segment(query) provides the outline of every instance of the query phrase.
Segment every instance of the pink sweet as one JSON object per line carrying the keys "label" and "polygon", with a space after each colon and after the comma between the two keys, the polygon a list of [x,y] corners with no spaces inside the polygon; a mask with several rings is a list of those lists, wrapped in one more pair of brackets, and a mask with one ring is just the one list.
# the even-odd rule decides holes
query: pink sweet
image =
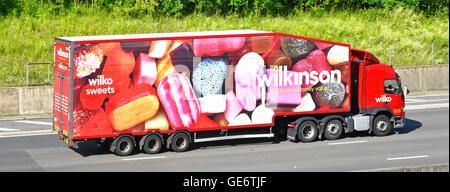
{"label": "pink sweet", "polygon": [[135,86],[137,84],[147,84],[151,85],[155,82],[157,73],[156,68],[156,64],[154,59],[149,57],[148,55],[144,53],[140,53],[138,58],[136,62],[135,68],[133,74],[134,82]]}
{"label": "pink sweet", "polygon": [[[282,77],[281,84],[279,84],[280,80],[277,82],[271,82],[268,87],[267,98],[267,104],[284,104],[299,105],[301,102],[301,85],[295,85],[297,75],[294,75],[298,72],[288,71],[285,69],[276,72],[271,69],[268,69],[266,74],[269,79],[272,76],[273,79],[276,74],[280,79],[280,73]],[[285,81],[284,77],[285,78],[289,78],[291,81]]]}
{"label": "pink sweet", "polygon": [[157,91],[160,102],[162,104],[170,123],[171,127],[177,129],[175,128],[189,127],[197,122],[200,114],[200,107],[191,85],[188,78],[182,74],[178,73],[174,73],[169,75],[168,75],[162,79],[158,87]]}
{"label": "pink sweet", "polygon": [[[331,67],[328,62],[326,56],[321,50],[317,49],[317,50],[311,52],[306,58],[299,61],[292,67],[292,70],[298,72],[306,72],[311,73],[312,71],[316,71],[318,75],[319,74],[323,71],[330,71]],[[302,82],[302,88],[310,88],[314,86],[316,84],[310,84],[312,83],[306,82],[306,77],[303,77]]]}
{"label": "pink sweet", "polygon": [[254,52],[251,52],[246,54],[241,58],[236,66],[235,71],[235,84],[236,96],[238,100],[245,110],[250,111],[254,110],[256,106],[256,100],[260,99],[261,95],[258,82],[258,77],[262,76],[264,72],[264,61],[262,57],[258,54]]}
{"label": "pink sweet", "polygon": [[233,91],[229,91],[226,95],[226,109],[224,113],[225,117],[228,122],[230,122],[241,112],[243,108],[242,106],[237,99]]}
{"label": "pink sweet", "polygon": [[330,44],[322,42],[314,41],[316,42],[314,42],[317,48],[319,49],[323,49],[328,48],[334,45],[332,44]]}
{"label": "pink sweet", "polygon": [[237,51],[241,49],[244,45],[245,43],[245,37],[228,37],[226,38],[220,38],[198,39],[194,39],[193,44],[194,52],[195,56],[219,56],[225,53],[226,52]]}

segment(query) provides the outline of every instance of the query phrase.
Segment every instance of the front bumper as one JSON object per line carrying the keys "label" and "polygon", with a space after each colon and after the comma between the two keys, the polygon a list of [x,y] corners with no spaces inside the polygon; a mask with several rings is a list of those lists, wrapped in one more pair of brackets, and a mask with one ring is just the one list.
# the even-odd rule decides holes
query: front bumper
{"label": "front bumper", "polygon": [[395,116],[394,119],[394,128],[403,128],[405,124],[405,112],[403,112],[401,116]]}

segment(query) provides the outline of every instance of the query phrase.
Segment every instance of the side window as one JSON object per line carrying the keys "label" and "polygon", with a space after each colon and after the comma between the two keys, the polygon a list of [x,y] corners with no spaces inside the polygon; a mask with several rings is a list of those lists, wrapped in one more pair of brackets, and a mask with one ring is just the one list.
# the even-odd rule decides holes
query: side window
{"label": "side window", "polygon": [[396,79],[387,79],[389,80],[384,80],[384,90],[385,94],[400,94],[400,91],[399,86]]}

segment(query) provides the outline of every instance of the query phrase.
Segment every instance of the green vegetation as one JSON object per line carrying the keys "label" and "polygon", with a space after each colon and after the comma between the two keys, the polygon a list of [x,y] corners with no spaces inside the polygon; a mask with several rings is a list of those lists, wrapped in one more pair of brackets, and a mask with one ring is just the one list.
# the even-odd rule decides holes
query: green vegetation
{"label": "green vegetation", "polygon": [[[23,7],[23,2],[36,2],[29,0],[5,0],[0,2],[0,86],[24,86],[26,79],[26,62],[53,62],[53,38],[60,36],[73,36],[148,33],[190,31],[222,30],[241,29],[253,29],[279,32],[351,44],[352,48],[370,51],[386,64],[389,60],[389,45],[392,49],[392,65],[398,66],[431,65],[431,44],[434,43],[434,58],[435,64],[449,64],[449,19],[447,15],[442,15],[448,5],[448,0],[441,4],[441,8],[422,9],[423,5],[410,7],[403,5],[382,6],[363,4],[346,9],[341,7],[356,0],[346,0],[322,1],[329,4],[310,5],[311,0],[302,0],[292,1],[298,4],[284,14],[277,13],[275,3],[285,2],[281,0],[270,1],[264,0],[245,1],[241,0],[215,1],[186,0],[155,1],[135,0],[136,4],[126,4],[129,0],[116,1],[108,0],[85,1],[81,0],[67,1],[62,0],[50,1],[40,1],[34,6]],[[250,11],[243,15],[244,10],[242,2],[252,2],[252,6],[246,5],[253,8],[258,7],[259,11]],[[222,9],[213,13],[205,10],[219,2],[223,3]],[[16,2],[14,8],[4,8],[1,3]],[[366,0],[365,2],[387,2],[387,0]],[[189,11],[185,6],[190,2],[194,11]],[[45,76],[47,69],[43,68],[38,70]],[[409,0],[403,2],[423,2],[418,0]],[[115,6],[118,2],[122,3],[120,8]],[[31,74],[30,78],[37,78],[37,75]],[[254,2],[259,2],[258,6],[254,6]],[[390,2],[401,2],[394,0],[390,0]],[[304,2],[303,7],[298,2]],[[201,1],[203,8],[199,8]],[[167,17],[162,15],[172,15]]]}

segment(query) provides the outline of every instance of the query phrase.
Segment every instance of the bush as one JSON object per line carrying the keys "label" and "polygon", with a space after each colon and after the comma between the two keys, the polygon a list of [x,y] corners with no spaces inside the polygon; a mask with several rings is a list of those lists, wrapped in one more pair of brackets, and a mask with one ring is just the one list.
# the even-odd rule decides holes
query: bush
{"label": "bush", "polygon": [[220,14],[222,15],[233,14],[245,16],[254,14],[259,15],[287,15],[293,12],[306,11],[323,12],[337,9],[346,10],[350,10],[376,8],[391,10],[398,7],[402,7],[431,15],[438,15],[443,17],[447,17],[448,13],[449,0],[438,0],[434,1],[424,0],[2,0],[0,3],[0,15],[4,16],[9,15],[29,15],[34,16],[43,11],[51,12],[51,14],[60,14],[66,11],[76,11],[81,7],[93,7],[110,12],[118,13],[132,17],[141,17],[146,15],[159,16],[174,16],[179,17],[194,13],[194,12],[208,14]]}

